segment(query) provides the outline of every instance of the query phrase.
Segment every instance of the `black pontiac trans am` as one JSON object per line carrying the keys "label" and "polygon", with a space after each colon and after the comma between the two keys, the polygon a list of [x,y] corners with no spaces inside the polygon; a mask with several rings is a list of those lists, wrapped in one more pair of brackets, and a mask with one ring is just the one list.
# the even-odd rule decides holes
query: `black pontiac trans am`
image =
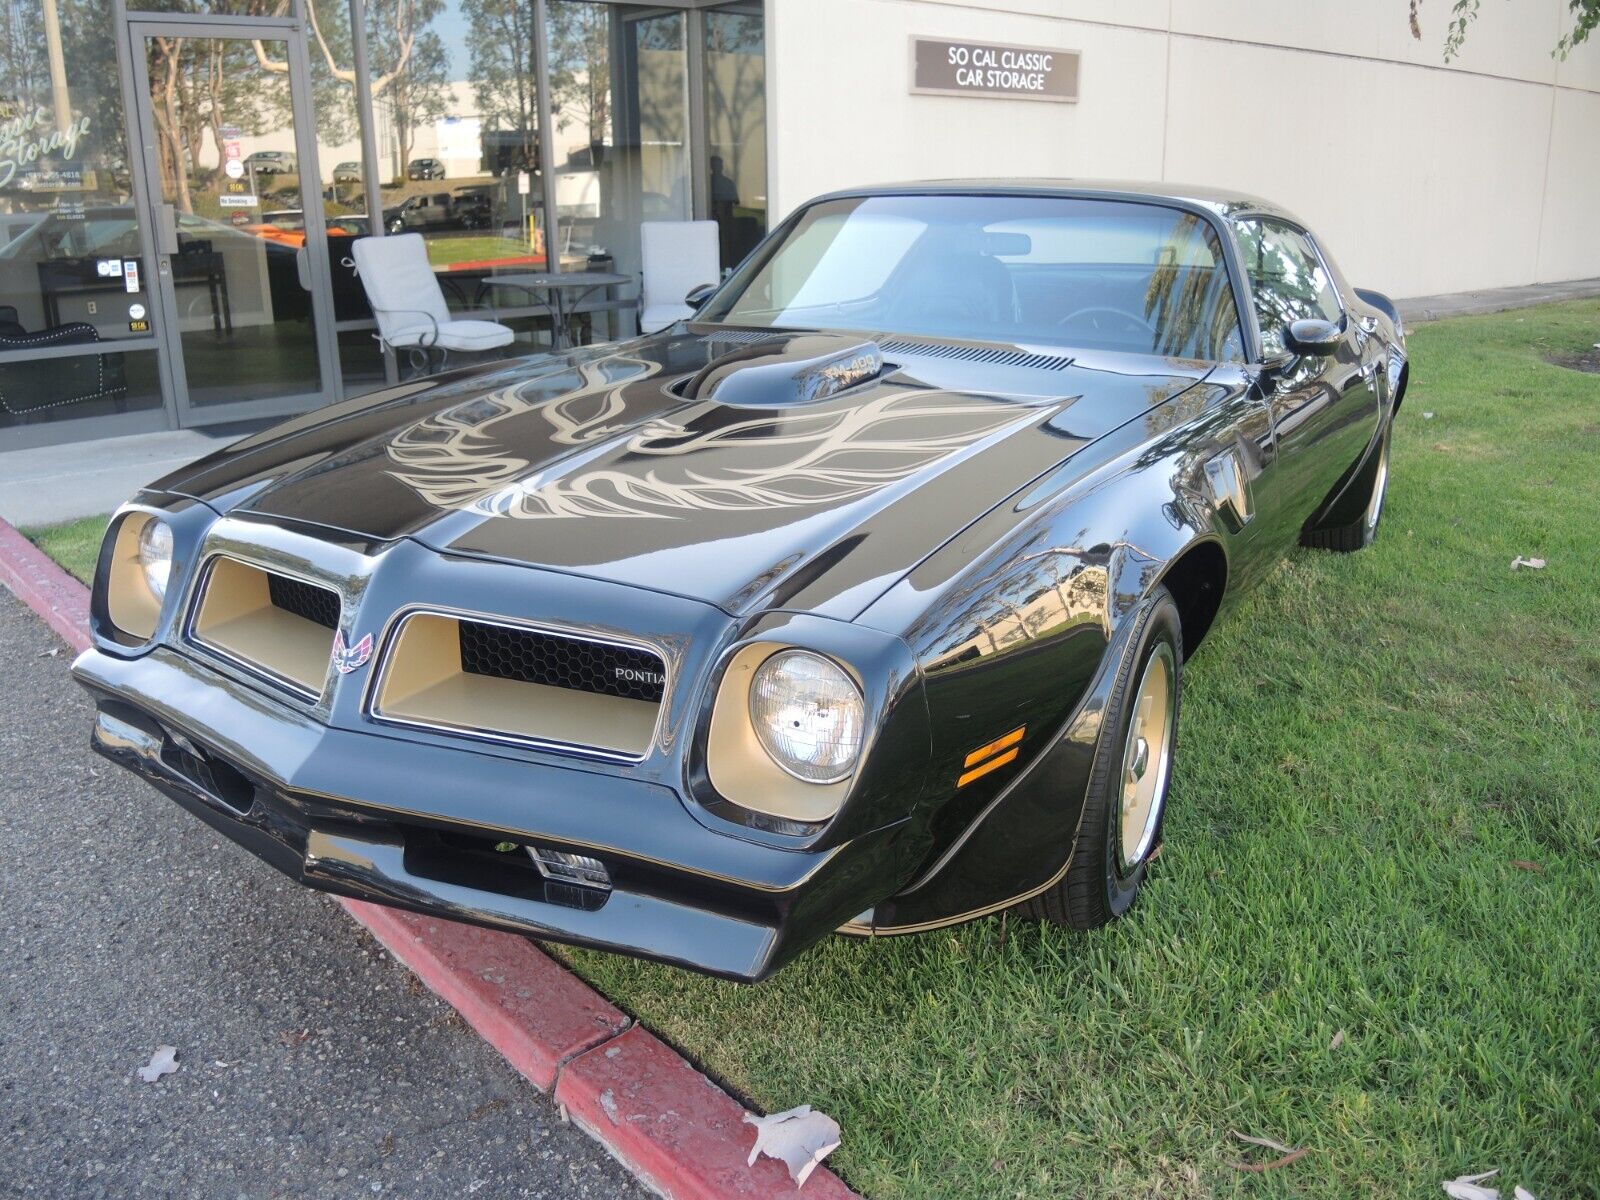
{"label": "black pontiac trans am", "polygon": [[693,318],[635,341],[458,370],[336,405],[251,437],[155,484],[118,512],[107,533],[92,597],[94,647],[74,667],[98,706],[93,745],[253,852],[314,888],[755,981],[827,934],[924,931],[1011,907],[1082,928],[1126,912],[1146,877],[1172,775],[1183,669],[1223,607],[1298,542],[1348,552],[1372,542],[1383,507],[1392,421],[1408,383],[1403,328],[1389,299],[1349,285],[1319,242],[1286,212],[1247,196],[1140,185],[1012,181],[925,184],[837,193],[799,208],[716,290],[696,289]]}

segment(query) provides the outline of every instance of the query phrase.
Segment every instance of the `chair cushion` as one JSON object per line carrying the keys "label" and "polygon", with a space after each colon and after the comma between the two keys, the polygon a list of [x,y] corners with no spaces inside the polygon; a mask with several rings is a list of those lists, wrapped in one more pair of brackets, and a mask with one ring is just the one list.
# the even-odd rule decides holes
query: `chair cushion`
{"label": "chair cushion", "polygon": [[436,344],[442,348],[461,351],[479,351],[497,348],[511,343],[514,338],[513,330],[509,327],[495,322],[469,319],[441,322]]}
{"label": "chair cushion", "polygon": [[679,306],[691,289],[704,284],[716,284],[721,280],[720,264],[719,227],[715,221],[690,221],[686,222],[641,222],[642,304],[646,310],[661,306]]}
{"label": "chair cushion", "polygon": [[426,244],[419,233],[382,237],[365,237],[354,239],[350,246],[351,256],[384,340],[394,346],[413,345],[421,335],[417,331],[429,329],[429,316],[442,327],[450,318],[448,307],[427,256]]}

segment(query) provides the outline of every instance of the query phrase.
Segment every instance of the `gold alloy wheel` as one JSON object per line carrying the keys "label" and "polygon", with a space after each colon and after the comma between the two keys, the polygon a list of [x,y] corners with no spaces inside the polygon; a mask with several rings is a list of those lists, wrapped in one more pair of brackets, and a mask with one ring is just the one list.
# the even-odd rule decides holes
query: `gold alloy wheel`
{"label": "gold alloy wheel", "polygon": [[1147,663],[1133,699],[1120,784],[1120,820],[1118,844],[1118,872],[1125,878],[1148,857],[1154,840],[1170,769],[1176,721],[1176,661],[1171,645],[1160,642]]}

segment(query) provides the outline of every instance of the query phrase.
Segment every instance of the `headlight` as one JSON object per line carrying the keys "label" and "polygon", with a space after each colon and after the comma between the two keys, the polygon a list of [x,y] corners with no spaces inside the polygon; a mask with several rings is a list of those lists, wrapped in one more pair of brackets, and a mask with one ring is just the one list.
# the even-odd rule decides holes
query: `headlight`
{"label": "headlight", "polygon": [[829,784],[847,778],[855,769],[862,745],[864,710],[861,694],[847,674],[830,660],[805,651],[791,650],[772,655],[754,672],[749,693],[751,723],[764,750],[784,771],[808,783]]}
{"label": "headlight", "polygon": [[158,603],[163,603],[170,575],[173,553],[173,538],[170,526],[161,520],[152,518],[144,523],[138,537],[138,559],[146,584]]}

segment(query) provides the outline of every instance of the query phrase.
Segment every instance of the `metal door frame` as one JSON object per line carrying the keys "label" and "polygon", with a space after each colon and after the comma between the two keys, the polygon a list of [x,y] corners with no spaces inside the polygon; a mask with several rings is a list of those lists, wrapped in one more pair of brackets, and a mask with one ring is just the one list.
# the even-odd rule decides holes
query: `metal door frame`
{"label": "metal door frame", "polygon": [[[300,18],[251,18],[124,11],[122,0],[118,0],[118,36],[130,146],[129,162],[136,215],[141,227],[146,274],[153,309],[155,344],[171,426],[190,427],[284,416],[327,405],[343,398],[324,215],[321,204],[321,176],[310,81],[310,63],[304,24]],[[301,203],[306,235],[303,250],[321,387],[315,392],[194,407],[190,402],[176,299],[170,271],[163,272],[160,181],[145,39],[152,36],[279,41],[285,46],[297,159],[301,169]],[[313,179],[312,195],[307,197],[304,179]]]}

